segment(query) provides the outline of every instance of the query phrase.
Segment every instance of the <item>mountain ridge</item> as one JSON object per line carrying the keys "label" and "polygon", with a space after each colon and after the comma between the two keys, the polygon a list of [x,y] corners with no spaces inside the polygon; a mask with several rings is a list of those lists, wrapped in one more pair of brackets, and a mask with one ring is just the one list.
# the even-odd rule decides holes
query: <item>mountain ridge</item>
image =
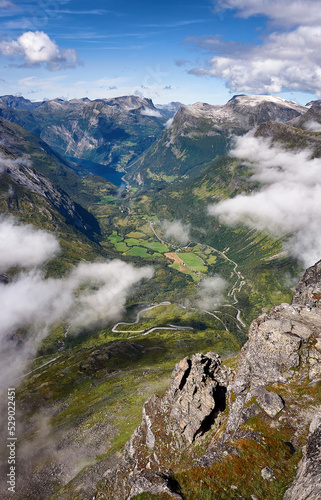
{"label": "mountain ridge", "polygon": [[176,113],[172,121],[151,147],[129,165],[125,177],[128,182],[145,189],[188,178],[192,178],[201,173],[205,165],[216,157],[225,155],[230,147],[232,135],[242,135],[264,122],[275,120],[281,122],[286,122],[307,112],[308,108],[278,97],[268,96],[236,96],[224,105],[210,105],[206,103],[196,103],[188,106],[182,105]]}

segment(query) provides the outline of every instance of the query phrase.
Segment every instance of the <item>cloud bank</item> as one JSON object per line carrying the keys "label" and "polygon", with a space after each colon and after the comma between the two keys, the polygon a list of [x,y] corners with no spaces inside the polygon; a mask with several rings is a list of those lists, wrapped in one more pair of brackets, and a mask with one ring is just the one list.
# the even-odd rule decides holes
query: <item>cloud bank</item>
{"label": "cloud bank", "polygon": [[223,15],[224,9],[234,10],[236,16],[246,18],[253,16],[266,16],[270,21],[268,25],[270,33],[262,36],[260,43],[244,44],[229,40],[223,40],[217,36],[197,37],[186,40],[214,54],[201,65],[193,68],[188,72],[200,76],[212,76],[225,79],[227,87],[234,92],[257,93],[261,94],[268,93],[272,94],[291,89],[296,91],[311,92],[320,96],[321,78],[321,54],[319,49],[321,41],[321,13],[319,4],[313,0],[302,1],[298,0],[286,0],[282,3],[272,0],[268,2],[264,0],[222,0],[217,2],[214,12]]}
{"label": "cloud bank", "polygon": [[[75,328],[79,328],[95,324],[101,326],[117,319],[124,310],[126,300],[133,286],[142,280],[151,278],[154,270],[150,267],[136,268],[119,260],[92,263],[82,262],[65,277],[58,279],[46,278],[39,267],[43,262],[57,253],[59,246],[57,242],[50,234],[20,224],[8,218],[0,223],[0,255],[5,257],[7,264],[2,263],[2,272],[13,263],[18,266],[32,268],[17,275],[7,284],[0,281],[0,344],[1,348],[0,359],[0,380],[3,387],[23,372],[26,361],[34,355],[41,341],[47,336],[50,325],[57,321],[63,321]],[[27,336],[17,343],[16,331],[22,328],[29,332]],[[21,243],[15,248],[19,235],[21,236]],[[13,254],[11,260],[6,254]],[[6,235],[10,236],[6,242]],[[29,257],[34,253],[34,258]]]}
{"label": "cloud bank", "polygon": [[250,227],[267,232],[276,237],[282,237],[289,236],[286,246],[293,256],[300,259],[307,268],[321,258],[321,222],[320,218],[321,204],[321,159],[312,157],[312,152],[307,149],[298,151],[282,149],[280,145],[272,144],[270,140],[254,137],[253,132],[236,139],[236,144],[230,155],[241,160],[252,169],[253,174],[250,180],[261,183],[263,187],[249,195],[243,194],[238,195],[234,198],[225,200],[209,208],[209,213],[219,217],[224,222],[230,225],[244,223]]}
{"label": "cloud bank", "polygon": [[20,226],[15,219],[11,218],[0,217],[0,273],[14,266],[18,266],[28,268],[39,266],[59,252],[60,248],[58,242],[54,236],[44,231],[37,230],[31,225]]}
{"label": "cloud bank", "polygon": [[55,41],[51,40],[49,36],[42,31],[27,31],[20,36],[15,40],[0,42],[0,50],[3,55],[14,57],[21,56],[24,58],[26,65],[31,66],[38,65],[44,63],[49,70],[54,71],[66,68],[74,68],[78,63],[77,54],[74,49],[59,48]]}
{"label": "cloud bank", "polygon": [[172,221],[164,220],[162,223],[162,227],[164,231],[165,238],[173,239],[178,244],[186,245],[190,239],[190,233],[189,235],[190,228],[190,224],[184,224],[180,221]]}
{"label": "cloud bank", "polygon": [[310,120],[304,124],[304,129],[307,130],[314,132],[321,132],[321,124],[314,120]]}

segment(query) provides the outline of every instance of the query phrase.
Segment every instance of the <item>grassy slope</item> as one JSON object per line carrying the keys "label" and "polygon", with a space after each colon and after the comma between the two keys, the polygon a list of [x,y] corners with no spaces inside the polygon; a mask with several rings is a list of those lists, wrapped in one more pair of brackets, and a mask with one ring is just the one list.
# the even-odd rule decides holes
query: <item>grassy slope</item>
{"label": "grassy slope", "polygon": [[198,135],[193,137],[181,136],[174,128],[164,131],[153,145],[147,150],[136,160],[129,165],[128,172],[126,177],[133,186],[137,186],[137,174],[142,179],[144,188],[155,187],[184,179],[196,177],[213,157],[224,155],[228,149],[229,141],[228,136],[222,132],[215,135],[207,135],[207,131],[211,128],[205,122],[199,125]]}

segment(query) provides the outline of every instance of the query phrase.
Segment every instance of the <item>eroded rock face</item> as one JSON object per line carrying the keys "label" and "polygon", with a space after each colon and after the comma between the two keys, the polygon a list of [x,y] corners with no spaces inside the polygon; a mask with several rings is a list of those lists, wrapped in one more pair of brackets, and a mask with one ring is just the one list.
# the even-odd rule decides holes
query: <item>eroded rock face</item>
{"label": "eroded rock face", "polygon": [[177,436],[181,435],[191,444],[197,435],[201,435],[209,429],[215,417],[215,412],[224,411],[226,404],[226,394],[229,381],[231,377],[231,372],[221,365],[220,357],[212,352],[205,355],[201,354],[197,354],[191,358],[186,358],[177,364],[173,373],[169,390],[166,397],[166,405],[170,407],[168,431]]}
{"label": "eroded rock face", "polygon": [[233,372],[221,364],[220,356],[209,351],[206,355],[200,354],[185,358],[177,364],[173,372],[169,388],[162,398],[155,394],[144,404],[142,422],[127,443],[119,465],[107,478],[105,492],[98,494],[97,499],[106,498],[124,500],[146,491],[153,493],[171,493],[174,498],[182,498],[171,490],[171,476],[170,465],[178,459],[180,455],[192,442],[211,428],[219,414],[225,409],[227,395],[233,376]]}
{"label": "eroded rock face", "polygon": [[[44,176],[31,167],[27,159],[22,159],[18,162],[13,160],[7,159],[5,163],[6,166],[5,171],[14,182],[31,192],[44,196],[53,206],[57,210],[65,217],[67,221],[71,223],[78,229],[90,237],[95,233],[100,232],[99,226],[97,222],[91,214],[71,200],[68,195],[59,188],[55,186]],[[90,219],[92,226],[88,221]],[[84,218],[85,214],[87,221]]]}
{"label": "eroded rock face", "polygon": [[[144,406],[142,423],[130,438],[117,468],[110,472],[104,488],[97,496],[97,500],[108,499],[130,499],[139,492],[166,493],[176,499],[180,496],[171,480],[172,474],[170,467],[181,466],[183,455],[191,457],[188,467],[193,465],[207,467],[231,454],[238,455],[236,444],[239,439],[250,439],[261,443],[261,434],[244,425],[256,415],[271,427],[292,429],[291,441],[284,443],[292,453],[302,446],[302,436],[306,436],[308,426],[312,420],[303,455],[295,480],[284,496],[284,500],[321,499],[321,409],[309,393],[298,400],[296,388],[315,387],[321,379],[321,261],[307,271],[297,287],[291,304],[285,304],[272,308],[270,313],[261,315],[252,324],[249,331],[249,339],[240,352],[236,375],[222,365],[219,356],[213,353],[197,354],[178,363],[173,372],[169,388],[162,398],[154,395]],[[204,455],[193,456],[193,442],[212,428],[216,432],[209,435],[211,440]],[[277,471],[266,467],[261,470],[261,477],[268,482],[276,480]],[[229,416],[222,416],[226,403],[229,407]]]}
{"label": "eroded rock face", "polygon": [[271,417],[276,416],[286,404],[273,388],[266,389],[266,386],[290,381],[296,373],[301,372],[302,376],[308,376],[311,382],[316,382],[321,376],[321,309],[320,305],[321,293],[321,261],[306,271],[296,290],[291,304],[285,304],[272,308],[269,314],[263,314],[252,322],[249,332],[249,339],[242,349],[238,363],[237,371],[233,387],[235,398],[226,428],[225,438],[227,439],[230,433],[236,431],[244,421],[244,408],[252,398],[256,398],[257,404]]}
{"label": "eroded rock face", "polygon": [[314,417],[310,425],[309,433],[306,445],[303,454],[303,458],[299,465],[298,471],[295,479],[291,486],[284,495],[283,500],[301,500],[305,499],[314,500],[319,500],[321,497],[321,408],[319,408]]}

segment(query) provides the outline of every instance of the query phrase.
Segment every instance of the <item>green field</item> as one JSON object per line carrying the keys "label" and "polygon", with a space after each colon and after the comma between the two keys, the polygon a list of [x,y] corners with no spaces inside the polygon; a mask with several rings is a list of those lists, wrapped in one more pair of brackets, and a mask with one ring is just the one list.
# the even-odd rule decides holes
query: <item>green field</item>
{"label": "green field", "polygon": [[123,238],[119,236],[117,232],[116,233],[115,229],[109,237],[109,240],[113,243],[122,241],[123,239]]}
{"label": "green field", "polygon": [[104,195],[106,196],[101,196],[101,200],[98,202],[99,204],[112,203],[116,203],[121,201],[120,199],[112,195]]}
{"label": "green field", "polygon": [[158,252],[163,253],[168,252],[169,250],[169,249],[166,245],[156,241],[154,242],[147,242],[142,245],[146,247]]}
{"label": "green field", "polygon": [[134,246],[141,245],[142,243],[140,239],[132,238],[129,238],[124,240],[125,244],[129,246]]}
{"label": "green field", "polygon": [[127,234],[126,233],[126,238],[133,238],[137,239],[146,238],[146,234],[142,233],[144,232],[137,231],[133,231],[131,232]]}
{"label": "green field", "polygon": [[195,254],[190,252],[186,253],[178,252],[180,253],[177,253],[178,257],[182,259],[188,267],[195,271],[201,272],[205,272],[207,271],[207,267],[205,266],[203,261],[199,256]]}
{"label": "green field", "polygon": [[149,258],[153,256],[151,254],[147,254],[147,252],[145,248],[137,246],[133,246],[126,254],[127,255],[140,257],[145,258]]}
{"label": "green field", "polygon": [[129,247],[125,243],[121,241],[122,242],[115,242],[114,245],[117,251],[123,253],[127,251]]}

